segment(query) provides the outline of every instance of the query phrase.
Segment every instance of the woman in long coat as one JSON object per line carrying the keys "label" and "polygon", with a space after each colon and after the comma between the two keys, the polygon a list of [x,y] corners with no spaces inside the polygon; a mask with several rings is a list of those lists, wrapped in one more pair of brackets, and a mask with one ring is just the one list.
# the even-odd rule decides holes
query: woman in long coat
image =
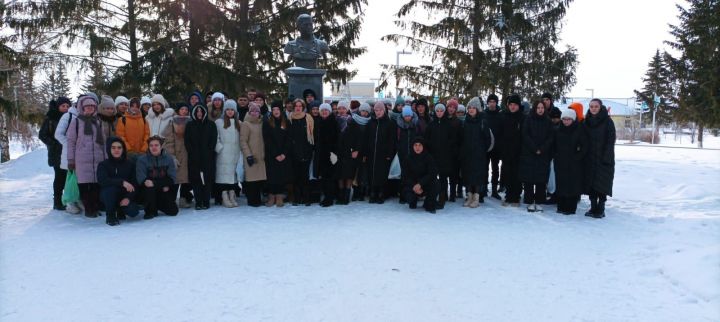
{"label": "woman in long coat", "polygon": [[616,138],[616,132],[614,124],[601,100],[597,99],[593,99],[590,103],[589,109],[583,124],[588,140],[588,153],[585,162],[585,193],[589,194],[591,205],[591,209],[584,215],[596,218],[600,218],[604,217],[605,207],[607,196],[612,196],[612,191],[614,176],[615,157],[614,150]]}
{"label": "woman in long coat", "polygon": [[519,162],[522,149],[522,126],[524,122],[525,116],[521,108],[521,100],[518,95],[512,94],[508,100],[507,109],[503,111],[502,124],[502,137],[500,143],[502,146],[502,163],[501,180],[502,184],[506,189],[503,206],[519,206],[520,199],[520,195],[522,191],[522,184],[519,178]]}
{"label": "woman in long coat", "polygon": [[76,118],[73,118],[69,125],[67,134],[68,146],[68,164],[69,170],[75,170],[79,187],[81,200],[85,208],[85,216],[94,218],[97,217],[100,208],[99,191],[99,187],[97,183],[97,167],[101,161],[106,160],[105,145],[105,139],[102,134],[101,122],[97,117],[97,104],[95,100],[88,96],[84,96],[79,99],[77,103],[83,113]]}
{"label": "woman in long coat", "polygon": [[292,162],[293,184],[293,188],[294,196],[292,201],[293,205],[304,203],[308,206],[311,205],[309,179],[309,169],[313,154],[315,141],[314,130],[314,120],[310,113],[306,113],[306,106],[304,101],[296,98],[293,102],[293,111],[290,115],[290,123],[289,132],[292,145],[292,153],[291,158]]}
{"label": "woman in long coat", "polygon": [[43,122],[39,134],[40,140],[46,145],[48,154],[48,165],[54,169],[53,192],[53,209],[58,210],[67,210],[63,204],[61,199],[67,174],[67,170],[60,168],[63,145],[55,137],[55,133],[63,114],[67,112],[70,105],[70,100],[64,97],[59,97],[57,101],[53,99],[49,104],[49,109]]}
{"label": "woman in long coat", "polygon": [[468,102],[467,111],[467,115],[463,127],[463,139],[460,151],[462,166],[462,175],[468,196],[463,206],[467,207],[476,208],[484,201],[488,171],[487,152],[493,149],[494,143],[494,138],[492,132],[489,127],[485,122],[481,114],[481,103],[478,97],[474,97]]}
{"label": "woman in long coat", "polygon": [[276,101],[272,103],[270,116],[265,122],[263,126],[263,136],[265,148],[266,168],[266,178],[267,176],[266,188],[268,192],[268,199],[266,206],[270,207],[274,205],[280,207],[284,207],[284,197],[286,185],[292,182],[292,162],[291,158],[292,144],[289,131],[290,125],[283,110],[282,101]]}
{"label": "woman in long coat", "polygon": [[585,137],[584,129],[577,123],[575,110],[569,109],[565,109],[561,115],[561,120],[562,124],[555,131],[555,135],[553,152],[556,188],[555,193],[557,200],[557,212],[567,215],[575,214],[579,198],[582,192],[583,174],[583,161],[587,152],[587,141]]}
{"label": "woman in long coat", "polygon": [[187,124],[184,137],[184,141],[188,156],[188,171],[190,182],[193,187],[193,193],[196,200],[195,209],[200,210],[208,209],[210,206],[210,201],[211,193],[215,178],[216,170],[215,153],[214,149],[217,142],[217,129],[215,124],[208,119],[208,110],[201,104],[197,104],[192,110],[191,116],[192,121]]}
{"label": "woman in long coat", "polygon": [[338,131],[337,150],[338,163],[336,166],[336,179],[338,180],[339,194],[337,203],[345,205],[350,202],[350,191],[354,179],[355,179],[361,157],[360,152],[362,149],[362,135],[363,133],[362,126],[355,122],[350,112],[349,101],[344,100],[339,102],[337,108],[338,114],[336,118]]}
{"label": "woman in long coat", "polygon": [[352,196],[352,201],[364,201],[369,189],[368,180],[367,162],[364,153],[366,150],[365,144],[367,143],[365,139],[367,134],[367,125],[372,118],[371,113],[372,110],[368,103],[361,103],[363,104],[358,104],[357,113],[352,113],[352,121],[350,125],[351,129],[350,128],[351,133],[356,133],[354,140],[357,140],[357,147],[358,151],[356,161],[357,165],[356,170],[353,175],[354,180]]}
{"label": "woman in long coat", "polygon": [[457,171],[458,164],[459,134],[459,121],[454,118],[448,118],[446,114],[446,107],[442,104],[436,104],[434,108],[435,110],[435,117],[426,130],[424,134],[427,144],[426,148],[435,161],[437,165],[439,176],[439,195],[437,209],[443,209],[446,201],[448,200],[448,184],[450,179]]}
{"label": "woman in long coat", "polygon": [[525,185],[525,201],[529,204],[528,208],[528,212],[542,211],[542,207],[538,204],[545,203],[545,197],[546,185],[548,180],[553,141],[553,124],[547,115],[545,105],[540,101],[534,102],[529,116],[525,119],[522,131],[522,147],[519,171],[520,179]]}
{"label": "woman in long coat", "polygon": [[235,192],[238,182],[237,173],[237,167],[242,157],[242,152],[240,146],[240,138],[241,124],[238,119],[237,103],[233,100],[224,101],[222,117],[218,118],[215,122],[218,134],[215,149],[217,154],[216,165],[216,181],[217,191],[220,191],[223,206],[227,208],[237,207],[236,197]]}
{"label": "woman in long coat", "polygon": [[391,120],[387,114],[385,104],[379,100],[374,106],[375,117],[369,122],[367,127],[364,156],[368,166],[368,178],[370,190],[370,203],[376,203],[380,204],[384,203],[384,199],[383,190],[388,178],[391,163],[396,151],[397,129],[395,121]]}
{"label": "woman in long coat", "polygon": [[260,206],[262,202],[261,197],[263,186],[266,179],[265,150],[263,135],[263,122],[260,107],[252,101],[249,105],[249,109],[241,128],[240,142],[244,158],[245,180],[243,185],[247,200],[249,206],[256,207]]}
{"label": "woman in long coat", "polygon": [[320,180],[323,196],[321,206],[326,207],[333,205],[336,194],[335,165],[338,161],[338,157],[336,153],[338,136],[338,126],[330,104],[324,103],[319,107],[320,115],[316,120],[315,133],[315,142],[314,173]]}
{"label": "woman in long coat", "polygon": [[165,137],[164,150],[175,158],[176,166],[177,170],[174,191],[180,190],[180,197],[177,204],[181,208],[189,208],[193,199],[192,190],[189,179],[188,170],[188,154],[185,145],[185,138],[186,126],[191,119],[189,105],[186,103],[180,103],[177,107],[177,114],[171,118],[170,125],[165,128],[165,132],[161,136]]}

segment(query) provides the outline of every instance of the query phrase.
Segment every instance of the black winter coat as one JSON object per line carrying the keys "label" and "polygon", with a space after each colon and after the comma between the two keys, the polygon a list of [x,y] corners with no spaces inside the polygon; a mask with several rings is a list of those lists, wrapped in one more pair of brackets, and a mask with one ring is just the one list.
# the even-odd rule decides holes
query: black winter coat
{"label": "black winter coat", "polygon": [[[308,140],[307,119],[305,117],[297,119],[291,120],[289,131],[290,138],[292,146],[292,157],[293,161],[310,162],[313,155],[314,147]],[[318,125],[314,124],[314,128]]]}
{"label": "black winter coat", "polygon": [[[492,132],[496,142],[503,142],[503,125],[504,123],[503,118],[503,114],[496,108],[493,112],[487,109],[483,112],[483,116],[487,125]],[[493,148],[491,152],[499,155],[501,155],[497,153],[502,153],[502,144],[496,144]]]}
{"label": "black winter coat", "polygon": [[517,166],[519,164],[520,156],[522,149],[522,126],[525,120],[525,116],[522,111],[518,110],[517,112],[513,113],[507,110],[502,113],[502,137],[500,141],[502,146],[502,152],[503,168],[507,165],[513,165]]}
{"label": "black winter coat", "polygon": [[396,119],[397,127],[397,151],[399,159],[401,166],[404,161],[408,155],[412,153],[412,147],[414,139],[421,134],[420,133],[418,128],[419,122],[418,118],[415,113],[410,123],[406,123],[402,117]]}
{"label": "black winter coat", "polygon": [[614,176],[615,157],[614,150],[616,138],[616,130],[613,121],[609,116],[606,107],[602,106],[600,111],[597,116],[592,116],[588,110],[587,115],[582,124],[588,139],[588,152],[585,162],[585,193],[589,194],[593,191],[595,191],[612,197],[612,192]]}
{"label": "black winter coat", "polygon": [[[290,122],[286,120],[286,128],[281,128],[281,119],[275,118],[271,116],[266,122],[263,127],[263,138],[265,146],[265,153],[267,184],[278,185],[284,185],[292,182],[292,164],[291,153],[292,147],[289,130]],[[285,155],[285,159],[281,162],[277,161],[276,157],[283,154]],[[283,113],[280,118],[285,118]],[[274,126],[269,125],[272,123]]]}
{"label": "black winter coat", "polygon": [[[188,156],[188,171],[191,177],[198,177],[200,172],[203,172],[203,176],[206,182],[214,182],[216,171],[216,159],[215,146],[217,142],[217,128],[214,122],[209,121],[207,111],[204,106],[198,104],[193,109],[191,115],[192,120],[187,123],[184,138],[185,146]],[[201,109],[205,111],[203,119],[199,120],[195,116],[197,109]]]}
{"label": "black winter coat", "polygon": [[555,130],[554,149],[553,155],[554,159],[553,164],[555,172],[555,177],[556,187],[555,194],[563,197],[577,196],[581,195],[583,190],[583,161],[587,152],[587,140],[583,128],[576,122],[568,126],[562,125]]}
{"label": "black winter coat", "polygon": [[[127,192],[123,186],[123,182],[126,181],[130,183],[137,188],[135,167],[134,163],[127,159],[127,153],[125,144],[123,140],[117,137],[109,137],[106,142],[106,151],[109,158],[99,163],[97,170],[97,180],[101,189],[116,187],[121,193],[121,198],[118,199],[118,203],[123,198],[131,198],[135,194]],[[120,142],[123,147],[123,153],[119,159],[115,159],[110,152],[110,145],[115,142]]]}
{"label": "black winter coat", "polygon": [[[529,183],[537,183],[544,184],[548,182],[553,140],[553,125],[547,114],[537,115],[533,107],[529,116],[525,119],[522,130],[522,148],[520,160],[519,177],[522,182]],[[540,149],[540,154],[535,153]]]}
{"label": "black winter coat", "polygon": [[450,176],[457,172],[458,162],[458,153],[460,145],[460,133],[461,128],[460,123],[456,118],[450,119],[446,117],[440,118],[436,118],[428,126],[424,134],[427,144],[426,148],[436,162],[440,176]]}
{"label": "black winter coat", "polygon": [[55,107],[51,107],[51,109],[47,112],[39,133],[40,140],[47,146],[48,156],[48,166],[53,167],[60,166],[60,162],[62,151],[62,144],[55,139],[54,135],[59,121],[63,114]]}
{"label": "black winter coat", "polygon": [[426,189],[432,185],[434,181],[437,181],[438,169],[434,159],[425,149],[421,154],[417,154],[413,151],[401,165],[402,169],[402,184],[405,186],[413,186],[418,183]]}
{"label": "black winter coat", "polygon": [[[339,180],[345,180],[354,179],[363,156],[362,157],[361,151],[363,151],[363,140],[366,126],[362,126],[357,123],[351,118],[347,122],[347,126],[343,132],[338,132],[337,154],[339,159],[338,163],[336,166],[336,178]],[[351,154],[356,151],[358,152],[357,158],[353,159]]]}
{"label": "black winter coat", "polygon": [[330,114],[327,118],[323,119],[320,117],[315,118],[315,151],[313,164],[315,177],[325,179],[330,179],[335,177],[335,165],[332,164],[331,159],[331,152],[337,154],[338,129],[334,114]]}
{"label": "black winter coat", "polygon": [[494,140],[493,135],[482,116],[478,114],[474,117],[467,116],[463,128],[463,142],[460,152],[462,164],[462,173],[463,183],[467,186],[478,186],[485,187],[487,184],[488,168],[487,155],[488,151],[492,149],[494,145]]}
{"label": "black winter coat", "polygon": [[363,155],[367,157],[368,177],[369,185],[375,187],[382,186],[387,182],[391,163],[396,153],[397,128],[394,121],[390,119],[388,114],[379,119],[374,118],[368,123],[366,131],[365,148]]}

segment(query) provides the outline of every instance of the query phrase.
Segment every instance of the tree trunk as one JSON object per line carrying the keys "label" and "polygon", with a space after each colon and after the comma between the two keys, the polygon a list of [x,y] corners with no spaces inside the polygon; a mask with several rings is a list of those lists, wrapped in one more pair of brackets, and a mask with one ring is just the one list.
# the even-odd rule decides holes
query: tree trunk
{"label": "tree trunk", "polygon": [[[242,79],[247,80],[249,73],[248,64],[254,63],[249,55],[250,51],[248,37],[249,27],[250,29],[249,20],[249,0],[238,0],[239,8],[238,25],[235,64],[235,70]],[[240,92],[245,92],[247,85],[243,80],[239,86]]]}
{"label": "tree trunk", "polygon": [[703,148],[703,138],[704,126],[701,122],[699,125],[698,123],[698,140],[697,138],[698,146],[699,148]]}
{"label": "tree trunk", "polygon": [[135,0],[128,0],[127,4],[128,16],[128,25],[129,41],[130,57],[131,77],[130,92],[132,95],[139,96],[141,95],[141,91],[138,80],[139,72],[138,52],[137,48],[136,25]]}
{"label": "tree trunk", "polygon": [[474,9],[473,16],[475,18],[471,20],[473,24],[472,42],[473,52],[472,50],[471,69],[472,70],[471,77],[471,87],[469,93],[471,97],[476,96],[480,96],[480,76],[481,72],[480,68],[482,57],[482,51],[480,47],[480,40],[479,40],[481,29],[480,25],[483,20],[481,16],[483,7],[480,0],[474,0]]}
{"label": "tree trunk", "polygon": [[9,121],[8,117],[4,112],[0,112],[0,152],[1,150],[0,157],[0,163],[6,162],[10,160],[9,141],[9,133],[8,129],[9,125]]}

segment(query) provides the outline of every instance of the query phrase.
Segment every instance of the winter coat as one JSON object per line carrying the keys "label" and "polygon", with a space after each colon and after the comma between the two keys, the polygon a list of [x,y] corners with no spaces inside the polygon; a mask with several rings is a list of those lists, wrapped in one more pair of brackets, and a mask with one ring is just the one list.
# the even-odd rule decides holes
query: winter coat
{"label": "winter coat", "polygon": [[[119,137],[111,137],[107,139],[106,148],[106,152],[109,158],[99,163],[97,171],[98,183],[102,189],[114,187],[121,191],[122,198],[130,197],[130,195],[123,186],[123,182],[127,182],[137,187],[135,166],[134,163],[127,159],[127,153],[124,142]],[[111,144],[115,142],[120,142],[123,147],[123,152],[120,158],[113,158],[110,150]]]}
{"label": "winter coat", "polygon": [[[188,172],[191,177],[198,177],[202,171],[205,183],[214,182],[215,170],[216,163],[215,160],[216,155],[214,149],[217,142],[217,130],[216,126],[213,122],[209,121],[207,111],[203,105],[199,104],[192,108],[191,121],[186,124],[184,139],[185,147],[187,151],[188,159]],[[197,109],[202,109],[204,114],[202,119],[195,119]]]}
{"label": "winter coat", "polygon": [[[310,162],[312,158],[314,147],[314,119],[307,113],[291,113],[289,132],[292,145],[292,157],[294,161]],[[295,173],[295,175],[302,175],[304,174],[299,174]]]}
{"label": "winter coat", "polygon": [[237,123],[232,119],[228,128],[224,128],[224,119],[220,117],[215,123],[217,130],[217,142],[215,146],[216,158],[216,177],[215,182],[221,184],[235,184],[244,178],[237,178],[236,168],[242,157],[242,153],[240,145],[240,129],[235,127],[241,123]]}
{"label": "winter coat", "polygon": [[500,141],[502,146],[501,153],[504,166],[509,165],[513,165],[518,166],[522,149],[522,127],[524,123],[525,116],[521,110],[513,113],[506,109],[502,114],[501,122],[501,128],[502,136]]}
{"label": "winter coat", "polygon": [[423,136],[429,125],[433,122],[434,119],[435,118],[426,113],[425,116],[421,116],[416,114],[418,116],[418,120],[416,126],[417,135],[419,136]]}
{"label": "winter coat", "polygon": [[[539,183],[543,184],[548,182],[550,164],[553,142],[553,124],[547,116],[547,114],[537,115],[533,107],[529,116],[525,119],[522,130],[522,146],[519,170],[519,177],[522,182],[529,183]],[[535,153],[540,149],[540,154]]]}
{"label": "winter coat", "polygon": [[602,106],[600,112],[595,116],[587,112],[582,124],[588,140],[588,152],[585,162],[585,193],[589,194],[594,191],[605,195],[612,196],[612,192],[614,177],[615,156],[614,152],[616,137],[616,130],[613,121],[609,116],[606,108]]}
{"label": "winter coat", "polygon": [[[75,164],[75,171],[77,178],[79,184],[88,183],[97,183],[97,168],[100,162],[106,159],[105,147],[103,143],[106,138],[103,139],[98,119],[94,113],[92,116],[83,120],[83,116],[74,117],[70,123],[67,134],[68,150],[68,164]],[[92,132],[86,135],[85,122],[93,122],[90,126]]]}
{"label": "winter coat", "polygon": [[467,116],[463,126],[463,139],[460,151],[460,155],[462,167],[462,173],[463,183],[467,186],[478,186],[485,187],[487,183],[488,170],[487,153],[491,150],[495,144],[493,134],[481,115],[478,114],[474,117]]}
{"label": "winter coat", "polygon": [[431,186],[433,182],[437,180],[438,173],[438,169],[435,161],[431,154],[426,149],[422,153],[418,154],[413,151],[401,165],[402,169],[402,182],[404,186],[413,186],[419,183],[421,186],[426,188]]}
{"label": "winter coat", "polygon": [[583,189],[583,161],[587,152],[587,140],[583,129],[576,121],[569,126],[562,125],[555,130],[554,146],[553,151],[555,179],[556,187],[555,194],[561,196],[567,197],[574,196],[580,196]]}
{"label": "winter coat", "polygon": [[175,158],[177,167],[176,180],[176,184],[185,184],[189,183],[188,166],[188,154],[185,145],[184,134],[185,136],[186,126],[191,119],[189,116],[182,116],[176,115],[171,120],[170,125],[166,127],[165,132],[162,136],[166,139],[163,147],[166,152]]}
{"label": "winter coat", "polygon": [[60,166],[63,148],[63,144],[58,141],[55,137],[55,133],[63,114],[55,105],[47,112],[39,133],[39,139],[46,145],[48,154],[48,165],[51,167],[55,167]]}
{"label": "winter coat", "polygon": [[396,119],[397,127],[397,137],[396,135],[397,142],[396,144],[397,148],[397,152],[401,166],[405,159],[412,151],[413,140],[420,135],[418,128],[418,118],[417,114],[413,114],[413,119],[409,122],[405,122],[403,117]]}
{"label": "winter coat", "polygon": [[[281,124],[281,119],[277,119],[271,116],[263,126],[263,139],[265,147],[266,171],[267,183],[273,185],[284,185],[292,182],[292,161],[291,157],[292,145],[289,130],[290,123],[286,120],[284,129]],[[285,155],[284,161],[277,161],[276,157],[280,155]],[[284,118],[283,114],[280,118]]]}
{"label": "winter coat", "polygon": [[391,163],[396,153],[397,129],[396,122],[390,119],[388,114],[381,118],[374,118],[370,120],[367,126],[365,140],[365,152],[361,154],[366,157],[368,169],[368,177],[369,185],[375,187],[384,186],[387,181]]}
{"label": "winter coat", "polygon": [[68,153],[67,134],[71,120],[77,117],[78,113],[77,108],[73,106],[69,108],[67,113],[63,114],[58,123],[54,133],[55,138],[62,146],[60,161],[60,168],[67,170],[68,168],[68,164],[67,157]]}
{"label": "winter coat", "polygon": [[[363,149],[364,138],[366,126],[360,125],[351,118],[347,120],[347,125],[342,132],[338,127],[337,153],[338,159],[338,163],[336,166],[336,178],[339,180],[347,180],[354,179],[363,156],[361,152]],[[352,158],[352,153],[357,151],[358,154],[356,158]]]}
{"label": "winter coat", "polygon": [[175,184],[176,176],[176,167],[172,156],[168,155],[166,151],[162,150],[160,155],[155,156],[149,151],[137,158],[136,165],[136,179],[139,185],[143,186],[146,180],[151,180],[154,186],[159,188],[166,187],[170,187]]}
{"label": "winter coat", "polygon": [[107,116],[103,114],[98,114],[98,118],[101,122],[102,134],[104,138],[108,138],[116,136],[116,124],[118,119],[115,114],[111,115],[112,116]]}
{"label": "winter coat", "polygon": [[[253,117],[249,112],[246,116],[244,121],[241,126],[241,132],[240,137],[245,173],[245,181],[248,182],[263,181],[267,179],[266,173],[265,154],[265,149],[263,137],[263,120],[259,117]],[[247,162],[247,157],[253,156],[255,162],[251,167]]]}
{"label": "winter coat", "polygon": [[313,166],[314,166],[314,173],[317,178],[328,179],[335,177],[335,166],[331,161],[331,153],[337,154],[338,129],[336,120],[334,115],[330,114],[325,120],[320,117],[315,119],[315,150]]}
{"label": "winter coat", "polygon": [[[492,111],[486,108],[482,115],[487,125],[492,132],[496,142],[503,142],[503,115],[497,107],[494,111]],[[497,154],[502,153],[502,144],[496,144],[491,152]]]}
{"label": "winter coat", "polygon": [[460,133],[461,127],[459,122],[456,118],[451,119],[445,117],[441,118],[436,118],[429,125],[424,134],[425,139],[427,143],[425,147],[432,156],[436,163],[438,168],[439,175],[444,176],[450,176],[457,172],[460,143]]}
{"label": "winter coat", "polygon": [[146,121],[142,116],[142,114],[132,115],[130,113],[126,113],[123,117],[118,120],[116,130],[117,136],[123,139],[128,149],[128,153],[141,154],[146,152],[148,148],[147,140],[150,136],[150,132],[149,127]]}
{"label": "winter coat", "polygon": [[163,136],[167,127],[169,126],[173,117],[175,113],[173,109],[167,108],[169,109],[165,109],[158,115],[152,110],[150,110],[145,118],[147,124],[150,130],[150,136],[158,135]]}

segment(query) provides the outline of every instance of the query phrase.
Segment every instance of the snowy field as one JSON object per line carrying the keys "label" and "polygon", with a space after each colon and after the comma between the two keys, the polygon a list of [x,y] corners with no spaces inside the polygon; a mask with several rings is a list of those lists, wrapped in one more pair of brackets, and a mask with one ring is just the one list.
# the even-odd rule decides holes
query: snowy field
{"label": "snowy field", "polygon": [[[334,207],[236,208],[231,210],[215,207],[208,211],[183,210],[178,217],[163,216],[149,221],[130,219],[115,227],[106,226],[103,218],[91,219],[50,210],[52,170],[46,165],[46,150],[36,150],[0,167],[0,321],[719,321],[720,316],[720,151],[650,147],[618,146],[615,197],[609,200],[606,219],[596,220],[581,215],[563,216],[547,210],[542,214],[530,214],[522,209],[506,209],[493,199],[477,209],[462,208],[459,201],[434,215],[407,209],[394,200],[381,206],[362,203]],[[585,197],[578,210],[584,212],[589,205]]]}

